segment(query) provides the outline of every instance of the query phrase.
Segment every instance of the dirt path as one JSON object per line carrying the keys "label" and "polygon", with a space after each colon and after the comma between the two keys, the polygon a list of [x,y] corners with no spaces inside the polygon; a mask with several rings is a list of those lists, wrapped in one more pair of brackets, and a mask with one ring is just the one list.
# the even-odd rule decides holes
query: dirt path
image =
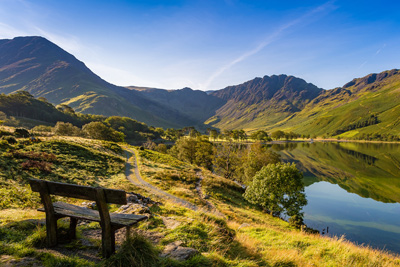
{"label": "dirt path", "polygon": [[137,158],[134,150],[125,147],[125,153],[127,157],[127,160],[125,174],[128,180],[135,185],[143,188],[153,194],[163,198],[166,198],[175,203],[186,207],[190,209],[195,211],[199,210],[199,207],[187,201],[180,198],[174,196],[158,188],[143,180],[140,174],[137,162]]}
{"label": "dirt path", "polygon": [[204,195],[202,189],[202,184],[201,186],[202,181],[204,178],[202,174],[201,170],[200,170],[196,172],[196,174],[199,178],[198,182],[196,184],[196,191],[197,191],[199,196],[206,204],[208,211],[213,213],[216,215],[223,217],[225,217],[225,215],[218,210],[211,202],[207,200],[207,196]]}

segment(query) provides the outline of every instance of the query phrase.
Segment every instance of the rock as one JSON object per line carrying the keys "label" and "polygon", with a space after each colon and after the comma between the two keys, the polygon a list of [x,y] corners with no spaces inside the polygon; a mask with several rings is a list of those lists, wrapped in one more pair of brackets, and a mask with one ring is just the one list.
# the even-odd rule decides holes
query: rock
{"label": "rock", "polygon": [[28,266],[35,267],[41,267],[43,266],[41,262],[36,259],[29,257],[25,257],[20,259],[16,259],[12,256],[6,255],[2,255],[0,258],[0,266],[9,267],[13,266],[13,267],[17,266],[18,267]]}
{"label": "rock", "polygon": [[151,213],[150,209],[146,206],[141,204],[129,203],[126,205],[124,205],[120,207],[117,211],[117,213],[134,214],[141,214],[150,216],[151,214]]}
{"label": "rock", "polygon": [[196,249],[185,247],[180,246],[182,243],[182,241],[176,241],[174,242],[169,244],[165,247],[160,256],[163,257],[167,257],[180,261],[188,260],[189,259],[196,255],[200,254]]}
{"label": "rock", "polygon": [[148,205],[159,205],[162,203],[154,201],[149,198],[143,196],[139,194],[131,192],[130,192],[128,193],[127,194],[127,202],[130,203],[134,203]]}
{"label": "rock", "polygon": [[82,205],[84,207],[92,209],[95,209],[96,205],[96,202],[83,202]]}
{"label": "rock", "polygon": [[163,221],[163,222],[167,229],[174,229],[181,225],[181,222],[175,220],[174,218],[170,217],[161,217]]}

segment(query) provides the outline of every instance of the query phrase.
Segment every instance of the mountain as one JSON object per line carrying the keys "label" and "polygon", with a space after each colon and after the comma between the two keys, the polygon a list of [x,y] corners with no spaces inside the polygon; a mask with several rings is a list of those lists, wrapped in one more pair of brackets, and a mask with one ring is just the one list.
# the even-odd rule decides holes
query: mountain
{"label": "mountain", "polygon": [[194,126],[200,129],[207,127],[215,127],[221,129],[243,129],[250,132],[260,129],[271,131],[277,130],[292,131],[302,134],[337,136],[345,138],[355,138],[368,135],[373,136],[385,134],[400,135],[400,72],[396,69],[355,79],[341,87],[330,90],[325,90],[296,77],[285,75],[274,75],[257,78],[235,86],[229,86],[223,89],[207,92],[185,88],[178,90],[168,90],[133,86],[127,87],[116,86],[105,81],[95,74],[80,61],[56,45],[41,37],[18,37],[11,40],[0,40],[0,93],[8,94],[20,90],[26,90],[36,97],[44,97],[52,104],[67,104],[82,113],[127,116],[154,126],[180,128],[186,126]]}
{"label": "mountain", "polygon": [[194,125],[198,122],[192,120],[187,116],[170,107],[164,106],[145,97],[133,90],[113,85],[105,81],[95,74],[80,61],[56,45],[41,37],[18,37],[11,40],[0,40],[0,93],[8,94],[20,90],[26,90],[36,97],[44,97],[53,104],[66,104],[72,107],[78,112],[105,115],[113,115],[128,116],[140,121],[153,125],[167,127],[179,127],[189,125]]}
{"label": "mountain", "polygon": [[143,95],[150,99],[157,102],[162,105],[172,107],[179,112],[183,113],[193,120],[200,122],[204,122],[210,117],[215,115],[216,110],[223,106],[227,101],[216,96],[210,95],[203,91],[197,90],[193,90],[187,87],[179,90],[170,90],[151,88],[131,86],[127,88],[138,91]]}
{"label": "mountain", "polygon": [[342,87],[324,91],[315,98],[300,111],[294,114],[289,118],[273,126],[282,129],[292,130],[299,133],[321,135],[327,134],[347,138],[357,137],[363,134],[385,134],[400,135],[400,71],[396,69],[375,74],[370,74],[362,78],[354,79]]}
{"label": "mountain", "polygon": [[257,78],[239,85],[226,87],[227,88],[213,92],[209,94],[227,101],[225,105],[216,111],[216,115],[210,118],[206,123],[219,128],[230,129],[244,128],[248,130],[253,130],[267,126],[271,126],[302,110],[308,103],[325,91],[324,90],[293,76],[281,75],[278,76],[274,75],[270,77],[265,75],[263,78]]}

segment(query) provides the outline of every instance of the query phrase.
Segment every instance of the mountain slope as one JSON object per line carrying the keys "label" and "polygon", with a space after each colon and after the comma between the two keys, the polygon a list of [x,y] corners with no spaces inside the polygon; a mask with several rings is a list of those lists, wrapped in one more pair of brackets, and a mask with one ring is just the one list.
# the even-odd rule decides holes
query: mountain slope
{"label": "mountain slope", "polygon": [[325,91],[313,100],[302,110],[287,120],[275,126],[284,129],[293,130],[300,133],[322,135],[322,134],[335,135],[339,135],[345,138],[360,136],[362,134],[373,134],[375,133],[400,135],[400,71],[395,69],[389,71],[385,71],[378,74],[371,74],[361,78],[355,79],[340,88]]}
{"label": "mountain slope", "polygon": [[206,121],[210,117],[215,115],[216,110],[223,106],[227,101],[216,96],[210,95],[205,92],[198,90],[193,90],[189,88],[185,88],[178,90],[167,90],[161,89],[140,87],[130,86],[129,89],[135,90],[139,92],[146,97],[163,105],[176,109],[178,112],[183,113],[193,120],[197,121],[202,122]]}
{"label": "mountain slope", "polygon": [[6,94],[20,90],[26,90],[36,97],[41,96],[55,104],[68,104],[78,112],[105,115],[116,115],[127,116],[154,125],[168,127],[178,127],[184,125],[191,125],[197,123],[185,115],[142,96],[138,93],[123,87],[113,85],[103,80],[91,71],[81,62],[73,56],[42,37],[18,37],[11,40],[0,40],[0,92]]}
{"label": "mountain slope", "polygon": [[324,90],[293,76],[281,75],[278,76],[274,75],[270,77],[265,75],[263,78],[256,78],[252,80],[236,86],[231,86],[218,91],[212,92],[211,95],[216,96],[228,102],[225,105],[216,111],[216,115],[205,122],[218,128],[228,129],[243,128],[249,130],[253,130],[274,124],[301,110],[312,100],[323,92]]}

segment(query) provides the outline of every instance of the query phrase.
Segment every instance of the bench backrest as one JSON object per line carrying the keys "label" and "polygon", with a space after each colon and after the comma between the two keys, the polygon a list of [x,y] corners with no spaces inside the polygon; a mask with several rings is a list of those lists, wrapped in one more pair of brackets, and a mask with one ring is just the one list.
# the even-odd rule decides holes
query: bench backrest
{"label": "bench backrest", "polygon": [[[56,195],[94,201],[97,201],[97,197],[96,193],[98,188],[94,187],[69,184],[64,183],[47,181],[35,179],[29,179],[29,181],[32,191],[36,192],[40,192],[42,186],[46,186],[48,194],[52,195]],[[125,191],[121,190],[101,188],[104,193],[106,203],[119,204],[127,204],[126,195]]]}

